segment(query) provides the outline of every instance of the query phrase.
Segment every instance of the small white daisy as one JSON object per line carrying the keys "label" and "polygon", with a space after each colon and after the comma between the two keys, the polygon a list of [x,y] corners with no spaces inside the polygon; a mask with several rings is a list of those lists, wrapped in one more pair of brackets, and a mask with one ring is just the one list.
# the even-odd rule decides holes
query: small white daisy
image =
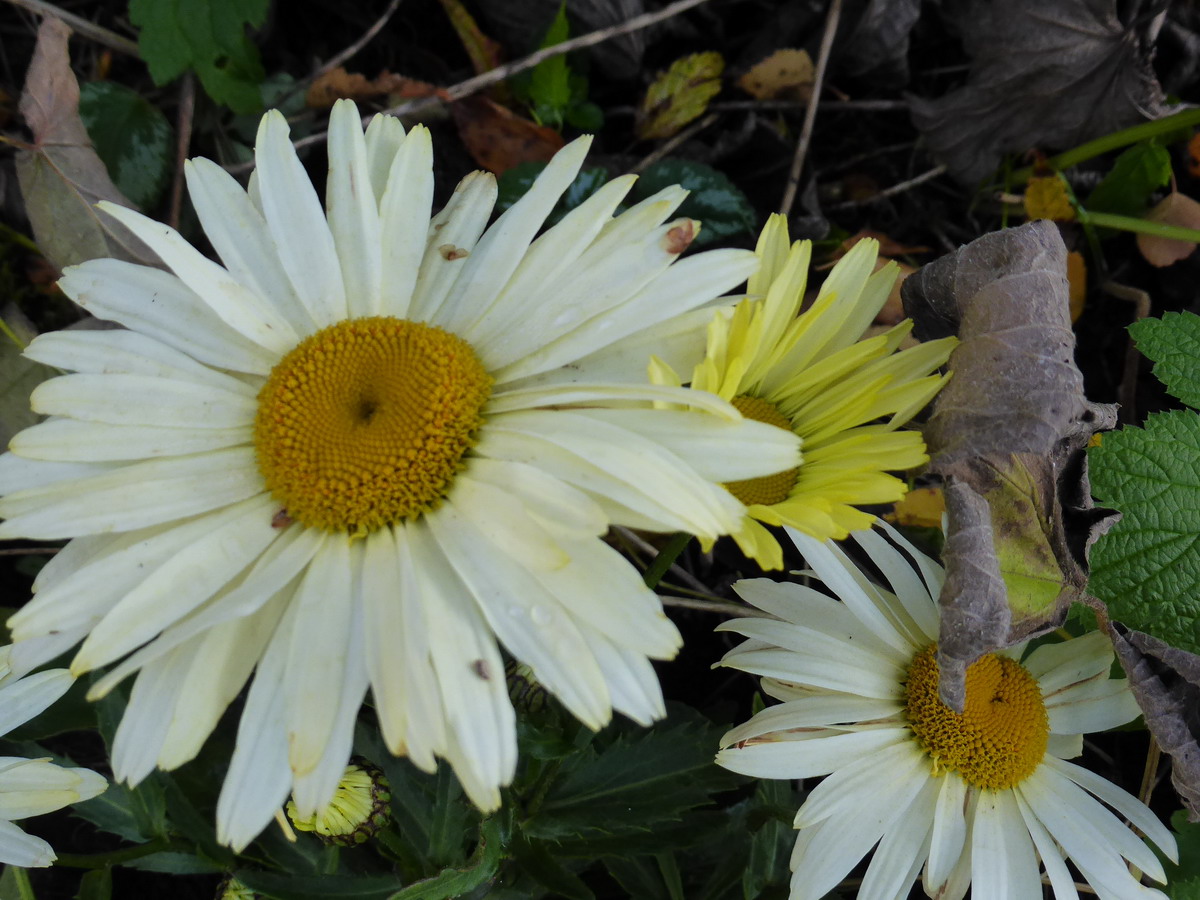
{"label": "small white daisy", "polygon": [[875,847],[858,900],[901,900],[921,872],[924,890],[940,900],[961,900],[970,886],[974,900],[1030,900],[1041,897],[1043,870],[1057,900],[1079,897],[1065,859],[1070,860],[1102,900],[1165,897],[1131,877],[1126,861],[1161,883],[1166,877],[1156,854],[1109,810],[1110,806],[1174,859],[1177,850],[1172,834],[1142,802],[1096,774],[1066,761],[1082,753],[1082,734],[1121,725],[1139,714],[1125,680],[1108,678],[1113,655],[1110,642],[1099,632],[1059,643],[1041,645],[1022,660],[1023,645],[983,657],[968,669],[965,713],[953,713],[937,699],[937,598],[945,573],[883,522],[893,544],[874,531],[851,535],[890,584],[890,590],[869,581],[838,547],[787,529],[816,576],[840,599],[836,600],[811,588],[759,579],[740,582],[735,589],[744,600],[778,618],[737,619],[720,626],[750,639],[727,654],[721,664],[763,676],[763,691],[781,701],[725,735],[717,761],[730,770],[757,777],[789,779],[828,776],[809,793],[794,822],[799,832],[791,860],[791,900],[818,900],[839,883]]}
{"label": "small white daisy", "polygon": [[[17,757],[0,757],[0,863],[27,868],[49,866],[57,856],[45,840],[25,833],[14,821],[51,812],[73,803],[91,799],[107,788],[106,778],[88,769],[58,766],[47,759],[28,759]],[[20,670],[14,668],[9,646],[0,647],[0,735],[6,734],[44,711],[69,689],[74,680],[65,669],[48,670],[20,677]]]}
{"label": "small white daisy", "polygon": [[564,147],[521,200],[488,226],[498,189],[490,173],[470,174],[434,216],[430,132],[378,115],[364,133],[355,105],[343,100],[332,111],[324,210],[275,110],[263,117],[256,144],[257,168],[248,192],[210,160],[189,162],[186,179],[198,217],[223,266],[206,258],[169,227],[122,208],[104,207],[158,254],[170,272],[106,259],[70,268],[59,284],[82,307],[129,330],[55,332],[33,340],[26,356],[75,373],[48,380],[31,399],[48,420],[17,435],[0,461],[0,537],[75,538],[38,576],[35,598],[10,620],[14,637],[47,658],[84,640],[71,668],[78,674],[121,661],[94,687],[95,696],[140,671],[114,744],[114,772],[130,783],[189,761],[254,672],[217,814],[220,840],[241,848],[267,824],[291,791],[300,816],[313,815],[331,799],[349,758],[354,720],[369,687],[386,745],[428,770],[445,757],[480,808],[495,808],[516,764],[515,728],[498,641],[589,727],[600,728],[616,709],[644,724],[664,714],[651,659],[674,656],[680,636],[634,568],[601,539],[611,524],[713,537],[737,529],[743,509],[719,484],[795,466],[800,456],[795,436],[747,419],[713,395],[643,383],[652,351],[691,367],[700,357],[711,306],[755,271],[754,253],[720,249],[676,261],[700,225],[670,218],[687,193],[671,187],[613,217],[634,178],[616,178],[539,237],[539,229],[582,165],[589,138]]}

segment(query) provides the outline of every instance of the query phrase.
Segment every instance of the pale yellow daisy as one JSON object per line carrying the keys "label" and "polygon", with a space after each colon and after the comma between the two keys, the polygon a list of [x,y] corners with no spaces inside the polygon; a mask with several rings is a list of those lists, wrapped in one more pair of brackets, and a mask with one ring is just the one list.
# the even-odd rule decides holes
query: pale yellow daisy
{"label": "pale yellow daisy", "polygon": [[369,687],[387,747],[427,770],[448,759],[474,803],[494,809],[516,763],[515,728],[500,643],[588,727],[600,728],[616,709],[644,724],[664,714],[651,659],[672,658],[681,638],[633,567],[601,539],[611,524],[716,537],[737,528],[743,509],[719,484],[796,465],[796,437],[746,419],[719,397],[644,383],[651,347],[695,364],[709,307],[756,268],[751,252],[722,249],[678,260],[700,224],[670,217],[687,193],[671,187],[613,217],[634,178],[616,178],[539,237],[546,219],[579,170],[591,140],[578,139],[560,152],[521,200],[488,226],[498,189],[490,173],[469,174],[436,215],[430,132],[378,115],[364,132],[355,105],[344,100],[332,109],[324,209],[276,111],[262,118],[249,191],[209,160],[188,164],[188,186],[200,223],[224,265],[209,260],[169,227],[123,208],[103,206],[160,256],[165,270],[97,259],[65,271],[62,290],[91,313],[126,329],[59,332],[36,338],[26,356],[71,372],[36,388],[32,407],[51,418],[17,435],[0,461],[0,538],[75,539],[39,573],[34,599],[10,620],[14,638],[47,659],[83,641],[71,665],[76,674],[118,663],[92,689],[95,696],[139,672],[113,746],[114,773],[129,783],[189,761],[253,674],[217,813],[219,839],[242,848],[269,822],[291,791],[299,816],[312,816],[332,799],[349,757],[355,717]]}
{"label": "pale yellow daisy", "polygon": [[[50,844],[41,838],[26,833],[13,821],[52,812],[70,804],[94,798],[107,788],[107,779],[90,769],[60,766],[47,759],[29,759],[17,757],[0,757],[0,864],[24,867],[48,867],[57,857]],[[18,661],[13,659],[10,646],[0,647],[0,737],[46,710],[69,689],[74,680],[66,669],[52,669],[22,676]]]}
{"label": "pale yellow daisy", "polygon": [[[791,526],[816,537],[841,539],[854,530],[869,528],[874,518],[854,506],[895,502],[907,491],[905,482],[887,472],[913,469],[929,460],[920,432],[899,430],[932,399],[947,378],[933,374],[947,359],[956,339],[946,338],[896,352],[913,327],[910,319],[874,337],[862,338],[889,295],[899,270],[893,261],[874,273],[879,243],[873,239],[861,240],[833,267],[811,307],[801,313],[811,259],[811,242],[789,242],[786,218],[774,214],[762,232],[756,250],[761,264],[748,283],[749,298],[730,311],[719,311],[709,328],[706,358],[692,370],[691,387],[713,393],[737,407],[746,416],[795,432],[802,440],[803,459],[799,467],[772,476],[732,482],[725,486],[747,506],[746,516],[734,536],[742,551],[768,569],[783,566],[780,544],[762,524]],[[680,384],[676,368],[660,359],[651,364],[651,379],[664,384]]]}
{"label": "pale yellow daisy", "polygon": [[1135,880],[1125,861],[1160,883],[1166,880],[1159,858],[1119,817],[1127,820],[1172,859],[1176,858],[1175,838],[1145,805],[1107,780],[1067,760],[1082,754],[1083,734],[1112,728],[1136,717],[1139,711],[1125,680],[1110,678],[1112,645],[1100,631],[1025,652],[1025,644],[982,658],[968,668],[965,711],[957,715],[937,699],[937,603],[945,573],[882,522],[890,541],[874,530],[852,535],[889,587],[871,582],[836,545],[787,529],[815,575],[838,599],[804,586],[757,579],[734,586],[741,598],[778,618],[735,619],[721,627],[749,638],[726,655],[721,664],[763,676],[762,690],[780,701],[724,735],[718,764],[758,778],[803,779],[828,776],[809,792],[794,821],[799,831],[791,860],[791,900],[819,900],[842,881],[866,854],[876,847],[857,894],[859,900],[902,900],[918,876],[930,898],[960,900],[970,887],[972,900],[1031,900],[1042,897],[1043,872],[1056,900],[1079,900],[1068,859],[1101,900],[1164,900],[1164,894]]}

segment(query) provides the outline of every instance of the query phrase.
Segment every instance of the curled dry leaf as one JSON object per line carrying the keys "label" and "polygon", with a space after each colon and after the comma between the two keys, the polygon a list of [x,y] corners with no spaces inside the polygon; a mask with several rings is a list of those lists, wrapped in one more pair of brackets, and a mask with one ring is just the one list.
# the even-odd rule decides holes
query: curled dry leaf
{"label": "curled dry leaf", "polygon": [[69,28],[57,18],[46,17],[42,22],[20,102],[21,113],[34,136],[34,144],[16,153],[17,177],[38,248],[56,269],[97,257],[112,257],[158,266],[157,257],[121,225],[94,208],[97,201],[108,200],[134,209],[134,205],[118,190],[93,147],[79,113],[79,85],[71,69],[68,51]]}
{"label": "curled dry leaf", "polygon": [[349,99],[360,101],[386,96],[403,100],[430,96],[440,96],[448,101],[449,96],[443,89],[428,83],[409,78],[384,70],[375,79],[368,79],[360,73],[350,73],[340,66],[320,75],[310,86],[306,95],[306,105],[311,108],[328,109],[339,99]]}
{"label": "curled dry leaf", "polygon": [[439,0],[471,61],[477,75],[499,66],[502,61],[502,49],[499,43],[483,33],[473,16],[459,0]]}
{"label": "curled dry leaf", "polygon": [[1119,658],[1129,678],[1131,688],[1144,716],[1145,722],[1161,748],[1172,759],[1172,783],[1188,810],[1190,822],[1200,821],[1200,657],[1174,647],[1145,633],[1128,629],[1116,622],[1109,624],[1109,633]]}
{"label": "curled dry leaf", "polygon": [[811,96],[814,77],[814,64],[806,50],[786,48],[777,50],[744,73],[737,81],[738,87],[758,100],[786,99],[807,102]]}
{"label": "curled dry leaf", "polygon": [[1150,66],[1156,10],[1166,7],[1165,0],[1151,0],[1122,4],[1129,26],[1118,17],[1116,0],[1012,0],[1000,4],[991,0],[959,0],[947,5],[960,30],[971,64],[966,86],[935,100],[910,98],[914,122],[952,174],[964,184],[975,185],[993,172],[1004,152],[1023,152],[1034,147],[1064,149],[1164,114],[1162,91]]}
{"label": "curled dry leaf", "polygon": [[638,113],[636,130],[641,139],[664,139],[674,135],[690,122],[702,115],[711,99],[720,92],[724,60],[720,53],[707,52],[690,55],[675,61],[668,70],[659,74],[648,89]]}
{"label": "curled dry leaf", "polygon": [[[1151,221],[1193,229],[1200,229],[1200,204],[1189,196],[1173,191],[1146,213],[1145,218]],[[1152,265],[1158,267],[1169,266],[1191,255],[1196,250],[1196,243],[1141,233],[1136,234],[1136,244],[1143,257]]]}
{"label": "curled dry leaf", "polygon": [[498,175],[524,162],[548,162],[563,145],[563,139],[556,131],[519,116],[484,96],[476,95],[454,103],[451,107],[460,137],[476,162],[484,168]]}
{"label": "curled dry leaf", "polygon": [[946,552],[947,579],[942,592],[939,649],[942,700],[961,711],[966,667],[981,655],[1058,627],[1072,601],[1081,597],[1086,585],[1086,550],[1111,519],[1109,511],[1093,509],[1083,450],[1094,431],[1115,425],[1115,407],[1088,403],[1082,391],[1082,377],[1073,360],[1074,338],[1070,327],[1065,247],[1054,225],[1041,221],[984,236],[911,275],[902,291],[906,308],[922,340],[957,333],[962,341],[950,357],[951,380],[939,396],[924,433],[931,457],[930,470],[944,478],[948,525]]}

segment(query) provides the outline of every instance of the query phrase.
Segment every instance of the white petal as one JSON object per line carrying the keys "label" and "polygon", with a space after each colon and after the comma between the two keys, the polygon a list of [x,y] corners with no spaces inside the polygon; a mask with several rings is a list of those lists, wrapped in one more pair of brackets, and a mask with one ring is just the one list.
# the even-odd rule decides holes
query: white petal
{"label": "white petal", "polygon": [[917,874],[928,855],[930,834],[934,816],[934,809],[939,785],[934,778],[926,782],[906,810],[900,814],[899,821],[904,825],[889,828],[884,834],[872,858],[859,892],[861,897],[883,900],[903,900],[908,897]]}
{"label": "white petal", "polygon": [[1051,731],[1058,734],[1089,733],[1103,731],[1131,721],[1141,713],[1125,680],[1098,676],[1096,680],[1061,691],[1056,697],[1058,703],[1046,702]]}
{"label": "white petal", "polygon": [[601,537],[608,529],[608,520],[601,508],[588,495],[531,465],[476,457],[468,460],[464,474],[476,480],[507,489],[520,498],[525,511],[557,534],[571,538]]}
{"label": "white petal", "polygon": [[0,820],[0,863],[25,868],[49,866],[56,858],[56,854],[48,843],[42,839],[28,834],[11,822]]}
{"label": "white petal", "polygon": [[192,291],[175,276],[160,270],[112,259],[97,259],[66,269],[58,284],[65,293],[98,318],[112,320],[151,337],[203,363],[232,371],[267,375],[279,356],[247,338],[226,324]]}
{"label": "white petal", "polygon": [[796,739],[748,745],[740,748],[730,748],[719,751],[715,759],[718,764],[740,774],[764,778],[806,778],[827,775],[857,761],[874,758],[887,749],[911,740],[907,729],[889,728],[838,733],[806,739]]}
{"label": "white petal", "polygon": [[496,180],[490,173],[472,172],[461,181],[444,208],[430,221],[427,240],[409,310],[409,317],[415,321],[427,321],[436,325],[441,323],[444,303],[453,302],[452,289],[470,254],[483,233],[497,196]]}
{"label": "white petal", "polygon": [[871,756],[859,758],[840,766],[811,791],[796,816],[794,825],[798,828],[804,828],[826,819],[853,815],[863,802],[864,797],[875,798],[875,792],[885,786],[910,782],[914,784],[910,798],[915,796],[917,788],[932,778],[930,758],[911,739],[890,744]]}
{"label": "white petal", "polygon": [[1024,823],[1032,839],[1052,888],[1054,900],[1079,900],[1073,877],[1065,864],[1061,850],[1029,807],[1021,795],[1017,793],[1016,798]]}
{"label": "white petal", "polygon": [[1095,631],[1085,636],[1058,643],[1043,644],[1031,652],[1022,664],[1038,680],[1044,695],[1048,698],[1059,690],[1108,672],[1113,659],[1113,649],[1110,641],[1103,632]]}
{"label": "white petal", "polygon": [[591,136],[582,136],[558,151],[522,197],[499,217],[487,230],[467,259],[455,284],[455,302],[447,307],[440,321],[443,326],[476,344],[487,331],[477,332],[474,327],[488,311],[517,268],[537,233],[561,196],[572,183],[582,164],[591,143]]}
{"label": "white petal", "polygon": [[152,249],[186,286],[192,290],[227,325],[255,343],[277,354],[287,353],[298,341],[298,335],[289,322],[269,303],[233,278],[227,271],[201,254],[171,227],[126,208],[103,200],[98,206],[123,224]]}
{"label": "white petal", "polygon": [[51,462],[27,459],[10,452],[0,454],[0,496],[21,491],[49,486],[115,470],[118,465],[110,463]]}
{"label": "white petal", "polygon": [[288,275],[295,291],[318,326],[324,327],[347,318],[347,304],[337,250],[318,197],[290,142],[287,122],[278,110],[270,110],[261,119],[255,146],[257,183],[264,217],[279,253],[283,269]]}
{"label": "white petal", "polygon": [[5,734],[41,713],[62,696],[70,687],[74,680],[66,669],[55,669],[41,672],[5,684],[0,690],[0,736]]}
{"label": "white petal", "polygon": [[237,181],[220,166],[206,158],[197,158],[184,163],[189,195],[205,233],[228,270],[238,281],[272,304],[299,335],[312,333],[315,323],[294,289],[281,263],[279,251],[262,215]]}
{"label": "white petal", "polygon": [[185,679],[199,647],[194,645],[180,647],[148,665],[136,679],[129,702],[117,729],[112,748],[112,764],[116,780],[136,785],[153,771],[167,734],[175,707],[181,695],[188,687]]}
{"label": "white petal", "polygon": [[388,175],[394,159],[406,141],[405,130],[400,120],[393,116],[378,114],[372,117],[366,129],[365,138],[373,191],[378,202],[384,196]]}
{"label": "white petal", "polygon": [[[433,199],[432,144],[428,129],[418,125],[413,128],[393,156],[387,157],[386,190],[376,185],[377,192],[381,193],[380,212],[382,243],[382,263],[380,313],[400,317],[409,316],[410,305],[426,248]],[[371,151],[371,132],[377,117],[367,131],[368,151]]]}
{"label": "white petal", "polygon": [[206,385],[151,376],[116,374],[111,375],[70,374],[43,381],[33,392],[30,399],[33,410],[38,413],[113,424],[169,427],[204,427],[225,428],[252,425],[258,407],[254,398]]}
{"label": "white petal", "polygon": [[366,144],[356,105],[351,100],[338,100],[330,113],[328,136],[329,173],[326,190],[326,201],[328,220],[340,262],[349,314],[353,318],[379,314],[382,270],[381,253],[382,236],[378,205],[372,185]]}
{"label": "white petal", "polygon": [[1038,862],[1030,836],[1011,790],[980,791],[976,808],[971,845],[971,863],[972,897],[981,900],[1007,900],[1018,897],[1036,898],[1041,892]]}
{"label": "white petal", "polygon": [[30,458],[55,461],[93,460],[114,461],[128,461],[164,456],[185,455],[252,443],[254,427],[222,428],[163,428],[155,426],[130,426],[62,419],[53,419],[28,428],[13,437],[10,444],[14,451]]}
{"label": "white petal", "polygon": [[629,717],[638,724],[648,727],[656,720],[665,717],[666,710],[657,674],[648,660],[643,654],[615,644],[598,632],[583,628],[582,633],[603,672],[611,697],[613,709]]}
{"label": "white petal", "polygon": [[13,493],[0,500],[0,514],[8,518],[0,527],[0,537],[57,538],[92,532],[126,531],[167,522],[212,510],[260,494],[264,488],[255,464],[253,447],[237,447],[200,454],[139,462],[95,476]]}
{"label": "white petal", "polygon": [[967,816],[967,796],[969,789],[958,773],[948,773],[941,778],[934,814],[930,850],[925,873],[925,885],[940,886],[947,882],[963,855],[969,830],[969,820]]}
{"label": "white petal", "polygon": [[858,665],[826,656],[817,658],[782,649],[748,649],[739,646],[725,655],[720,665],[789,682],[880,699],[897,699],[902,693],[901,685],[894,676],[884,672],[862,669]]}
{"label": "white petal", "polygon": [[895,701],[864,698],[843,694],[824,694],[793,700],[767,707],[742,724],[730,730],[722,737],[719,745],[723,748],[771,733],[860,722],[893,717],[901,713],[901,708]]}
{"label": "white petal", "polygon": [[[874,530],[853,532],[851,536],[866,552],[869,558],[887,579],[897,603],[890,608],[915,644],[920,644],[922,636],[931,641],[936,639],[938,632],[937,592],[932,592],[913,566],[912,560],[916,560],[919,569],[941,569],[935,562],[922,554],[898,533],[894,534],[891,542],[885,540]],[[909,616],[906,622],[899,614],[898,605]],[[905,555],[901,554],[897,547],[905,551]]]}

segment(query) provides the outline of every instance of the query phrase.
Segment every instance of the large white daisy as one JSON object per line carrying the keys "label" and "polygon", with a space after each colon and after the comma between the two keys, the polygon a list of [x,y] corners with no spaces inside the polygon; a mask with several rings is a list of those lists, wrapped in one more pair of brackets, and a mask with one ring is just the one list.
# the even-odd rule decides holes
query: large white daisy
{"label": "large white daisy", "polygon": [[1110,806],[1174,859],[1176,841],[1154,814],[1134,797],[1088,770],[1066,761],[1082,753],[1082,735],[1129,721],[1139,713],[1125,680],[1108,678],[1114,653],[1103,633],[1037,647],[1022,660],[1024,645],[982,658],[968,669],[965,713],[956,714],[937,699],[937,597],[944,572],[881,522],[893,542],[872,531],[852,535],[892,589],[870,582],[838,547],[787,529],[814,573],[839,599],[799,585],[749,579],[735,586],[741,598],[778,618],[735,619],[721,627],[750,639],[727,654],[721,664],[763,676],[763,690],[780,701],[726,734],[717,762],[735,771],[763,778],[826,778],[809,793],[794,822],[799,831],[791,860],[791,898],[817,900],[833,888],[877,845],[858,894],[860,900],[904,899],[920,872],[929,897],[960,900],[970,886],[974,900],[1031,900],[1042,896],[1042,871],[1058,900],[1078,900],[1068,858],[1101,900],[1165,897],[1132,877],[1125,860],[1161,883],[1166,877],[1156,854],[1109,810]]}
{"label": "large white daisy", "polygon": [[[51,812],[73,803],[91,799],[104,791],[108,784],[104,777],[86,768],[58,766],[47,759],[28,759],[17,757],[0,757],[0,864],[24,867],[42,867],[50,865],[57,856],[45,840],[25,833],[14,821]],[[0,647],[0,735],[6,734],[39,714],[60,698],[70,687],[74,679],[66,669],[48,670],[21,677],[21,670],[14,667],[9,646]]]}
{"label": "large white daisy", "polygon": [[28,357],[73,372],[37,388],[31,403],[50,419],[17,435],[0,463],[0,537],[75,538],[39,575],[35,598],[11,620],[14,637],[47,658],[84,640],[71,666],[76,674],[121,661],[93,690],[98,696],[140,671],[114,745],[114,772],[129,783],[189,761],[254,671],[218,813],[219,837],[240,848],[267,823],[292,789],[301,816],[313,814],[331,798],[349,757],[353,722],[368,686],[387,746],[429,770],[444,756],[480,808],[495,808],[515,766],[514,722],[496,639],[588,726],[600,728],[615,709],[645,723],[664,713],[650,658],[671,658],[681,639],[635,570],[600,539],[610,524],[713,536],[736,529],[743,509],[719,484],[796,465],[795,436],[743,418],[719,397],[640,383],[651,351],[696,363],[711,305],[755,270],[752,252],[716,250],[675,263],[700,224],[670,217],[686,193],[672,187],[612,217],[634,178],[616,178],[540,237],[536,233],[583,163],[588,138],[560,151],[523,199],[488,226],[497,186],[486,172],[469,175],[434,216],[430,133],[379,115],[364,132],[352,102],[332,110],[325,210],[290,143],[284,116],[272,111],[261,120],[249,192],[207,159],[188,164],[188,186],[200,223],[224,265],[210,261],[169,227],[124,209],[105,207],[156,252],[170,272],[106,259],[70,268],[60,286],[89,312],[129,329],[50,333],[31,342]]}

